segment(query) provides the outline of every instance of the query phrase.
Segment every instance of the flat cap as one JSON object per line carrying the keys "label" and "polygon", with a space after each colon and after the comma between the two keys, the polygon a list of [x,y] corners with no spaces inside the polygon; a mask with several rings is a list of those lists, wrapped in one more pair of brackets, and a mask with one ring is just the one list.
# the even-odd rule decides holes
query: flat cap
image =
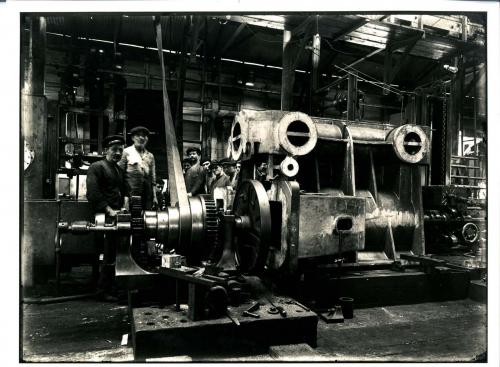
{"label": "flat cap", "polygon": [[218,166],[220,166],[220,162],[217,160],[212,160],[210,163],[210,167],[212,168]]}
{"label": "flat cap", "polygon": [[228,158],[224,158],[219,161],[219,163],[223,166],[235,166],[236,164],[236,162]]}
{"label": "flat cap", "polygon": [[143,126],[137,126],[133,128],[132,128],[129,132],[132,136],[141,132],[144,132],[148,137],[151,133],[150,130]]}
{"label": "flat cap", "polygon": [[187,147],[186,154],[190,155],[188,154],[192,151],[196,151],[198,154],[199,155],[201,156],[201,150],[199,148],[195,147],[189,147],[188,149]]}
{"label": "flat cap", "polygon": [[123,145],[125,144],[125,140],[122,135],[108,135],[110,136],[106,136],[103,140],[103,146],[107,148],[108,147],[112,145],[118,144]]}

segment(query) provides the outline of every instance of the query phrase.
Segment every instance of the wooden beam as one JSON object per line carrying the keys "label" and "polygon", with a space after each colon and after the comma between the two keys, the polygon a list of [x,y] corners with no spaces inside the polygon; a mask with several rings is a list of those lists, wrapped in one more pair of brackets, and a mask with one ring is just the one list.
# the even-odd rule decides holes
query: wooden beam
{"label": "wooden beam", "polygon": [[403,47],[408,47],[406,46],[414,44],[416,42],[417,42],[424,37],[424,32],[418,32],[420,33],[416,35],[405,39],[394,41],[396,40],[390,40],[387,45],[386,48],[391,50],[391,52],[395,52]]}
{"label": "wooden beam", "polygon": [[396,75],[397,75],[401,68],[406,62],[408,58],[411,51],[417,43],[418,42],[420,38],[415,38],[411,43],[407,45],[403,53],[398,61],[394,67],[390,72],[390,75],[387,81],[388,84],[392,83]]}
{"label": "wooden beam", "polygon": [[343,37],[356,30],[370,22],[370,19],[363,18],[363,19],[356,20],[354,23],[347,28],[340,31],[336,33],[331,37],[333,41],[334,42],[339,40]]}
{"label": "wooden beam", "polygon": [[358,30],[361,27],[373,21],[381,21],[387,17],[389,15],[385,15],[375,19],[363,18],[355,21],[352,25],[347,28],[336,33],[331,37],[333,42],[340,40],[343,37],[354,31]]}
{"label": "wooden beam", "polygon": [[221,58],[230,46],[231,48],[231,46],[237,38],[243,29],[246,27],[246,23],[241,23],[236,30],[232,35],[228,41],[226,43],[222,49],[219,54],[219,55]]}

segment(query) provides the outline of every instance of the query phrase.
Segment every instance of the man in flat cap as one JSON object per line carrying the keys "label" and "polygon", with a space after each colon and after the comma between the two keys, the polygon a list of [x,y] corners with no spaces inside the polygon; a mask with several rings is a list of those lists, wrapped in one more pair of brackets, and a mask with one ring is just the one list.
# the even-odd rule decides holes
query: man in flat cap
{"label": "man in flat cap", "polygon": [[200,165],[201,151],[198,147],[191,147],[187,149],[186,153],[191,162],[191,166],[186,172],[185,177],[186,189],[189,196],[194,196],[205,193],[204,192],[205,172],[204,168]]}
{"label": "man in flat cap", "polygon": [[[114,218],[120,210],[128,210],[129,196],[129,188],[125,177],[126,173],[117,165],[122,157],[125,141],[121,135],[111,135],[104,139],[103,144],[105,151],[105,158],[92,164],[88,169],[86,182],[87,186],[87,191],[86,195],[89,203],[94,214],[99,213],[105,213],[107,219]],[[116,299],[110,294],[113,283],[115,269],[116,249],[116,240],[114,234],[110,233],[106,235],[106,239],[103,244],[103,264],[98,283],[98,288],[104,300],[114,301]],[[99,241],[102,241],[102,237],[99,237]]]}
{"label": "man in flat cap", "polygon": [[230,185],[229,186],[234,190],[236,189],[238,182],[238,177],[236,167],[236,162],[228,158],[224,158],[220,160],[220,164],[222,165],[224,172],[228,177],[230,181]]}
{"label": "man in flat cap", "polygon": [[123,155],[119,165],[127,173],[126,177],[130,188],[130,192],[131,196],[140,196],[142,199],[142,206],[144,210],[150,210],[154,207],[158,207],[158,202],[155,187],[156,183],[155,160],[154,156],[146,148],[149,138],[150,132],[146,127],[138,126],[131,129],[130,132],[133,144],[124,149]]}
{"label": "man in flat cap", "polygon": [[220,162],[216,160],[215,160],[211,162],[211,166],[210,166],[214,173],[214,177],[211,183],[210,187],[210,191],[209,193],[213,195],[216,188],[226,188],[231,185],[229,177],[225,174],[222,166]]}

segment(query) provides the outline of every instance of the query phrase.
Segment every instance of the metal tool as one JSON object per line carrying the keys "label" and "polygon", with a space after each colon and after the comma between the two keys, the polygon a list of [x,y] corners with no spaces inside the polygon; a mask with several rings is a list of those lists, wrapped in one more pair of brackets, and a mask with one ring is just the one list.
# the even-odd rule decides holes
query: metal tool
{"label": "metal tool", "polygon": [[238,319],[232,313],[229,309],[229,308],[226,309],[226,314],[227,316],[236,326],[240,326],[240,323]]}
{"label": "metal tool", "polygon": [[260,315],[255,313],[250,312],[246,310],[244,311],[243,311],[242,315],[244,316],[256,318],[260,318]]}
{"label": "metal tool", "polygon": [[294,300],[289,300],[285,302],[286,304],[295,305],[301,308],[305,311],[309,312],[310,310],[309,308],[302,304]]}
{"label": "metal tool", "polygon": [[260,309],[261,303],[257,301],[258,302],[254,302],[247,310],[244,311],[248,312],[252,312],[257,310]]}

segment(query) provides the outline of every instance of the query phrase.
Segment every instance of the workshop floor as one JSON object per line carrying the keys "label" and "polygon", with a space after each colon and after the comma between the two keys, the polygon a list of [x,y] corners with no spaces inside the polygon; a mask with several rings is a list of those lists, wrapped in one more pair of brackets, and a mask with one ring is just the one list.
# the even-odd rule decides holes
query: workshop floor
{"label": "workshop floor", "polygon": [[[318,324],[318,344],[316,351],[323,361],[413,361],[417,362],[473,361],[486,351],[486,305],[468,299],[456,301],[382,307],[355,310],[355,318],[340,324],[327,324],[320,320]],[[131,338],[126,336],[130,331],[130,324],[126,306],[87,299],[55,304],[24,304],[22,318],[23,360],[31,362],[87,362],[110,361],[118,362],[133,361]],[[218,360],[231,361],[277,361],[269,354],[255,355],[240,353],[231,357],[214,354],[209,356],[197,355],[186,355],[160,359],[164,361]]]}

